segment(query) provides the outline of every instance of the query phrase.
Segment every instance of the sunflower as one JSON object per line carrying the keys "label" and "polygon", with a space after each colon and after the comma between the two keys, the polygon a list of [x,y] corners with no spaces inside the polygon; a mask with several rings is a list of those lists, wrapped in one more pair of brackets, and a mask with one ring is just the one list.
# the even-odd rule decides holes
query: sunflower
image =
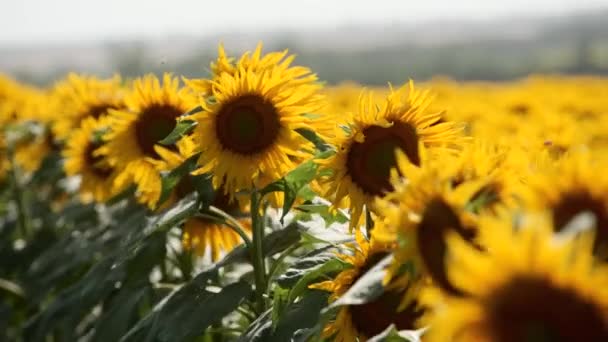
{"label": "sunflower", "polygon": [[[392,183],[394,191],[389,193],[383,198],[377,200],[376,207],[380,215],[373,233],[380,242],[397,244],[394,261],[389,269],[387,281],[399,275],[403,265],[409,263],[413,265],[413,271],[406,275],[413,279],[423,278],[449,292],[457,292],[447,278],[445,263],[446,245],[443,237],[449,231],[453,231],[471,243],[476,243],[476,217],[467,209],[467,205],[486,183],[482,181],[463,181],[459,183],[454,182],[454,174],[446,173],[444,166],[454,162],[455,158],[450,151],[435,150],[431,152],[434,156],[428,156],[429,152],[421,148],[421,156],[424,166],[420,168],[410,163],[402,152],[397,152],[397,172],[393,172]],[[402,305],[407,305],[407,298],[403,298]]]}
{"label": "sunflower", "polygon": [[441,173],[440,178],[450,181],[453,188],[458,188],[458,185],[475,183],[478,189],[467,199],[467,210],[477,214],[483,211],[495,212],[498,208],[513,207],[517,204],[516,193],[523,185],[530,162],[527,158],[521,155],[521,151],[514,147],[510,147],[477,139],[469,144],[465,144],[458,155],[443,154],[439,163],[435,163],[434,167]]}
{"label": "sunflower", "polygon": [[334,199],[334,203],[342,203],[349,206],[351,213],[351,229],[359,224],[365,205],[371,206],[373,200],[392,190],[390,182],[390,170],[396,166],[394,154],[397,148],[405,153],[412,164],[420,166],[419,145],[430,147],[437,146],[456,147],[462,140],[462,125],[451,122],[440,122],[442,116],[441,112],[432,113],[426,111],[429,101],[427,94],[415,90],[412,81],[395,91],[392,89],[381,107],[375,104],[370,96],[360,98],[358,113],[352,117],[348,127],[339,128],[334,139],[328,141],[337,148],[337,153],[329,159],[318,161],[333,174],[325,180],[329,185],[326,197]]}
{"label": "sunflower", "polygon": [[[380,333],[393,323],[398,330],[413,330],[419,328],[417,321],[424,313],[424,309],[418,306],[418,302],[415,298],[420,287],[411,283],[405,283],[402,279],[394,282],[385,287],[384,293],[379,297],[367,303],[359,305],[342,306],[339,310],[335,319],[325,326],[322,334],[324,338],[333,337],[333,340],[338,342],[363,341]],[[364,274],[390,253],[392,246],[385,244],[379,243],[372,237],[369,242],[360,231],[356,231],[356,239],[357,243],[349,246],[354,254],[338,254],[340,259],[352,265],[352,267],[342,271],[332,280],[310,285],[310,288],[332,292],[328,301],[333,302],[339,298]],[[401,310],[398,310],[400,300],[404,295],[412,298],[409,305]]]}
{"label": "sunflower", "polygon": [[228,57],[221,43],[218,47],[218,58],[210,64],[211,76],[209,79],[184,79],[186,84],[197,93],[203,96],[211,96],[214,94],[213,87],[213,83],[221,77],[225,73],[234,77],[241,70],[245,69],[258,74],[272,70],[278,70],[283,74],[285,78],[290,78],[292,83],[308,83],[316,81],[316,77],[308,68],[300,66],[290,66],[296,55],[288,55],[288,50],[279,51],[262,54],[262,49],[263,45],[260,41],[253,53],[245,52],[238,61],[234,62],[234,58]]}
{"label": "sunflower", "polygon": [[124,100],[127,108],[123,110],[110,110],[110,129],[104,138],[107,142],[99,149],[99,153],[107,158],[111,166],[120,171],[113,186],[120,188],[132,182],[137,184],[137,198],[141,202],[154,210],[160,197],[161,191],[161,178],[159,169],[164,169],[161,154],[178,154],[175,146],[162,146],[158,143],[167,136],[175,127],[177,118],[193,108],[196,102],[194,97],[185,89],[178,89],[180,81],[169,74],[164,74],[162,84],[156,76],[148,75],[134,81],[132,90],[126,94]]}
{"label": "sunflower", "polygon": [[602,170],[608,167],[608,160],[605,156],[605,151],[600,150],[593,152],[579,150],[572,151],[560,160],[547,166],[529,177],[525,190],[521,193],[526,207],[532,210],[545,211],[552,217],[554,229],[558,232],[564,229],[571,220],[579,214],[588,211],[595,216],[597,231],[594,249],[597,255],[604,259],[608,259],[608,179],[597,175],[597,170]]}
{"label": "sunflower", "polygon": [[444,293],[440,295],[434,290],[422,291],[421,301],[429,306],[429,312],[421,321],[432,326],[425,337],[430,341],[608,341],[608,279],[606,266],[595,266],[591,252],[593,235],[592,229],[577,239],[558,239],[537,220],[535,226],[525,225],[515,230],[510,219],[495,221],[494,225],[482,227],[486,235],[487,251],[479,251],[453,234],[448,237],[449,255],[447,262],[450,281],[465,295],[455,296]]}
{"label": "sunflower", "polygon": [[107,129],[110,120],[106,117],[101,117],[97,119],[93,117],[88,117],[81,121],[80,127],[71,134],[67,141],[62,153],[65,159],[64,166],[65,171],[68,176],[74,176],[79,175],[81,179],[80,188],[80,197],[83,202],[89,202],[93,200],[100,203],[106,201],[124,189],[125,188],[117,188],[113,186],[115,178],[119,174],[117,170],[110,166],[108,161],[95,152],[103,143],[101,137],[102,132]]}
{"label": "sunflower", "polygon": [[57,83],[52,90],[52,95],[53,101],[52,106],[56,112],[54,115],[53,132],[57,140],[64,140],[69,136],[72,131],[80,126],[80,122],[87,117],[91,117],[96,119],[106,115],[110,109],[123,109],[124,105],[123,98],[124,92],[121,85],[121,78],[117,75],[109,79],[99,79],[94,76],[79,75],[71,72],[65,79]]}
{"label": "sunflower", "polygon": [[288,67],[292,60],[292,56],[282,59],[273,67],[268,66],[260,70],[256,51],[254,57],[236,65],[236,71],[222,73],[211,80],[212,98],[201,98],[201,104],[203,111],[192,116],[198,123],[194,133],[195,142],[203,149],[199,162],[200,167],[195,173],[213,173],[213,185],[218,189],[221,185],[228,194],[233,194],[237,191],[251,189],[252,185],[258,188],[280,178],[293,169],[314,150],[314,146],[295,130],[308,129],[322,135],[329,125],[328,117],[309,114],[315,112],[321,105],[323,97],[319,93],[320,85],[315,82],[316,76],[310,73],[309,69],[301,67]]}
{"label": "sunflower", "polygon": [[[190,218],[184,223],[182,237],[182,244],[185,250],[193,250],[197,256],[204,256],[208,249],[210,252],[212,262],[218,261],[222,252],[226,253],[229,252],[242,243],[242,239],[237,233],[227,226],[202,216],[195,216]],[[238,201],[230,198],[221,188],[214,192],[214,197],[211,205],[227,213],[236,218],[246,234],[251,235],[251,224],[248,213],[248,208]]]}

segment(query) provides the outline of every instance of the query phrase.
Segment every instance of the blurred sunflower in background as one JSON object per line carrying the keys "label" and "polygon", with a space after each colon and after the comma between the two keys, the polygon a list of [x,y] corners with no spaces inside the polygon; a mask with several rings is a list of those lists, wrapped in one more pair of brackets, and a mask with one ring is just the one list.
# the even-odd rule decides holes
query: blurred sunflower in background
{"label": "blurred sunflower in background", "polygon": [[491,225],[482,227],[487,249],[481,252],[454,234],[448,236],[449,256],[447,262],[450,281],[461,291],[461,295],[453,295],[431,289],[424,290],[420,300],[430,308],[422,321],[432,327],[424,337],[429,341],[488,341],[498,342],[517,341],[608,341],[608,282],[606,266],[597,266],[592,255],[593,230],[575,239],[553,237],[549,222],[534,221],[534,225],[523,225],[515,230],[511,219],[494,221]]}
{"label": "blurred sunflower in background", "polygon": [[151,208],[155,208],[160,197],[162,184],[159,169],[165,169],[160,153],[169,154],[179,154],[175,145],[163,146],[158,143],[172,132],[176,125],[178,117],[192,109],[196,104],[194,96],[184,88],[180,89],[178,79],[169,74],[164,74],[161,82],[155,75],[148,75],[134,80],[132,88],[124,97],[125,109],[113,109],[109,111],[110,119],[110,125],[108,133],[104,136],[105,144],[99,150],[101,155],[108,159],[111,166],[120,171],[114,183],[115,188],[121,188],[128,184],[133,183],[137,184],[137,200]]}
{"label": "blurred sunflower in background", "polygon": [[397,149],[404,152],[410,163],[420,166],[419,145],[429,147],[436,146],[457,147],[463,140],[461,124],[442,121],[442,112],[431,112],[427,111],[430,100],[426,92],[420,92],[414,88],[413,81],[396,90],[392,89],[382,105],[377,105],[370,95],[361,97],[358,112],[352,116],[345,127],[338,128],[334,138],[328,142],[337,148],[335,156],[318,162],[332,174],[324,180],[328,185],[326,194],[327,198],[348,206],[351,211],[351,229],[360,224],[362,214],[365,206],[372,206],[372,201],[391,191],[390,172],[396,165],[394,153]]}
{"label": "blurred sunflower in background", "polygon": [[121,192],[124,188],[120,188],[114,187],[114,182],[118,174],[118,170],[111,166],[107,160],[98,154],[97,149],[103,145],[102,135],[109,125],[109,118],[105,117],[96,118],[92,117],[87,117],[81,121],[80,127],[71,134],[67,141],[63,151],[63,157],[65,158],[64,167],[66,174],[70,176],[80,175],[80,197],[82,201],[86,203],[93,200],[102,203]]}
{"label": "blurred sunflower in background", "polygon": [[271,66],[263,64],[267,57],[259,57],[259,47],[251,58],[242,58],[234,67],[234,72],[222,72],[210,80],[212,89],[211,98],[202,97],[200,103],[204,111],[190,116],[199,123],[194,132],[195,141],[203,150],[199,162],[200,167],[195,173],[212,173],[215,188],[223,187],[224,191],[231,196],[238,191],[254,188],[261,188],[269,182],[279,179],[292,170],[303,160],[310,157],[315,147],[299,133],[297,129],[308,129],[322,135],[329,125],[328,118],[311,114],[321,107],[323,98],[319,92],[321,86],[316,82],[317,78],[308,68],[290,66],[294,56],[285,57],[285,53],[273,54],[273,60],[280,56],[280,60]]}
{"label": "blurred sunflower in background", "polygon": [[[465,209],[468,202],[484,183],[472,181],[455,184],[452,177],[448,177],[443,166],[455,161],[456,157],[449,152],[434,151],[432,157],[428,156],[425,149],[421,148],[421,159],[425,165],[420,168],[411,163],[402,152],[397,152],[397,171],[392,180],[392,186],[394,190],[381,199],[377,200],[376,204],[379,214],[379,218],[373,232],[379,241],[396,244],[395,259],[389,270],[387,280],[401,275],[403,266],[410,263],[414,268],[405,275],[413,280],[420,278],[427,278],[435,285],[449,292],[457,292],[447,277],[445,259],[447,249],[444,239],[447,232],[452,231],[471,243],[475,243],[477,232],[475,216]],[[403,298],[402,305],[407,305],[407,298]]]}
{"label": "blurred sunflower in background", "polygon": [[551,164],[547,164],[544,168],[531,175],[521,193],[525,208],[532,211],[544,211],[551,217],[555,231],[559,232],[566,228],[569,222],[579,214],[586,212],[593,214],[597,231],[594,249],[595,253],[604,260],[608,260],[608,179],[597,174],[598,170],[603,170],[608,167],[608,161],[605,150],[600,149],[595,151],[578,150],[572,151],[559,160]]}
{"label": "blurred sunflower in background", "polygon": [[121,81],[121,77],[117,75],[109,79],[100,79],[94,76],[85,75],[81,75],[74,73],[70,73],[66,78],[56,83],[52,90],[52,99],[54,103],[50,104],[55,112],[53,115],[54,121],[52,127],[54,136],[57,140],[62,141],[68,138],[72,131],[80,126],[81,121],[88,117],[97,119],[108,114],[109,109],[122,109],[126,106],[123,101],[124,91]]}
{"label": "blurred sunflower in background", "polygon": [[[420,286],[403,278],[394,281],[385,287],[382,295],[364,304],[358,305],[348,305],[340,307],[336,317],[323,328],[323,338],[332,337],[333,341],[343,342],[354,341],[364,341],[382,332],[392,324],[399,330],[413,330],[421,328],[416,321],[424,314],[424,309],[420,306],[416,299]],[[334,279],[310,285],[310,288],[331,292],[329,299],[330,303],[334,302],[347,292],[356,281],[385,257],[391,253],[393,246],[376,241],[373,236],[368,241],[360,231],[355,231],[356,243],[348,245],[348,250],[336,257],[353,266],[337,274]],[[411,299],[406,307],[399,308],[399,304],[404,296]]]}

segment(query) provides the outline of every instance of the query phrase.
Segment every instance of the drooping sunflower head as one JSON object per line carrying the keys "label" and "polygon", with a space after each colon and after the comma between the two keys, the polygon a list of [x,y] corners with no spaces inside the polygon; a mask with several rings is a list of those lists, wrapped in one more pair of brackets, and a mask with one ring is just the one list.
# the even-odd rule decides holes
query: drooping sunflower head
{"label": "drooping sunflower head", "polygon": [[[457,292],[447,277],[445,259],[447,248],[444,236],[449,232],[454,232],[472,244],[476,244],[476,216],[466,208],[470,201],[475,200],[475,195],[486,185],[485,181],[468,180],[458,183],[454,182],[454,173],[447,172],[444,166],[455,162],[458,157],[446,151],[435,150],[432,157],[426,155],[425,149],[421,149],[424,162],[423,167],[419,168],[409,162],[402,152],[397,153],[397,162],[399,173],[395,173],[392,182],[394,190],[375,203],[379,218],[374,230],[377,239],[386,243],[391,242],[397,244],[394,261],[389,270],[388,280],[400,275],[403,264],[411,263],[414,271],[407,275],[413,279],[421,278],[427,279],[437,286],[449,292]],[[402,305],[407,305],[406,298]]]}
{"label": "drooping sunflower head", "polygon": [[[228,226],[217,222],[209,218],[200,215],[188,219],[184,224],[182,238],[182,244],[186,250],[193,250],[197,256],[204,256],[208,249],[213,262],[219,260],[221,254],[229,252],[243,242],[240,236]],[[225,194],[221,188],[214,192],[214,197],[211,205],[236,218],[236,219],[246,234],[251,235],[251,224],[249,216],[249,209],[245,201],[238,201]]]}
{"label": "drooping sunflower head", "polygon": [[514,229],[510,218],[482,228],[486,235],[487,251],[477,250],[454,235],[448,237],[449,252],[448,269],[450,281],[464,294],[459,296],[423,292],[422,301],[429,306],[429,314],[421,320],[431,326],[426,337],[430,341],[602,341],[608,339],[608,280],[605,266],[594,265],[592,253],[592,234],[586,234],[575,239],[557,239],[550,230],[540,226],[525,226]]}
{"label": "drooping sunflower head", "polygon": [[106,144],[100,149],[100,153],[105,155],[111,165],[122,171],[115,181],[115,187],[122,187],[126,183],[133,182],[137,184],[139,200],[154,209],[161,193],[161,181],[159,169],[164,169],[162,154],[180,154],[175,145],[163,146],[159,144],[176,126],[178,117],[192,109],[196,104],[195,97],[185,89],[179,89],[179,80],[169,74],[165,74],[162,79],[162,83],[156,76],[150,75],[137,79],[133,82],[132,90],[125,97],[126,110],[110,110],[110,130],[105,136]]}
{"label": "drooping sunflower head", "polygon": [[597,170],[602,170],[608,166],[608,160],[603,152],[599,151],[595,153],[582,150],[577,152],[572,152],[563,158],[535,174],[530,176],[526,184],[526,189],[522,193],[525,206],[533,210],[546,211],[552,217],[554,229],[558,232],[562,231],[574,217],[583,212],[591,212],[594,216],[597,230],[595,246],[596,255],[608,260],[608,178],[597,175]]}
{"label": "drooping sunflower head", "polygon": [[440,112],[428,112],[427,108],[430,100],[426,93],[415,90],[412,82],[395,91],[391,90],[382,106],[378,106],[370,96],[362,96],[359,105],[359,111],[352,116],[351,122],[338,133],[335,139],[329,140],[337,149],[336,155],[322,163],[333,174],[325,180],[329,183],[327,197],[339,202],[348,201],[351,212],[351,227],[358,225],[365,205],[370,206],[374,199],[381,197],[392,190],[390,179],[391,170],[396,166],[395,153],[398,149],[405,154],[410,163],[417,166],[421,166],[420,146],[433,147],[444,146],[450,148],[457,146],[463,139],[461,125],[451,122],[441,122],[442,117]]}
{"label": "drooping sunflower head", "polygon": [[57,140],[65,140],[73,130],[79,127],[81,121],[88,117],[97,119],[106,115],[110,109],[123,109],[125,106],[123,100],[124,91],[121,84],[121,78],[117,75],[109,79],[100,79],[94,76],[80,75],[71,72],[65,79],[57,83],[52,90],[51,95],[52,100],[51,105],[53,109],[53,132]]}
{"label": "drooping sunflower head", "polygon": [[200,100],[203,111],[192,116],[198,123],[194,133],[195,141],[203,150],[199,162],[200,167],[197,173],[212,173],[214,185],[218,187],[222,184],[228,193],[263,186],[265,182],[277,180],[293,169],[305,158],[309,158],[313,149],[312,144],[296,131],[300,129],[309,129],[322,135],[329,125],[328,117],[310,114],[320,108],[323,97],[319,93],[320,85],[315,82],[316,78],[307,68],[305,73],[300,74],[292,72],[292,68],[282,67],[286,62],[288,66],[292,58],[280,61],[277,66],[259,71],[254,64],[248,66],[239,64],[236,73],[223,73],[212,80],[213,86],[212,97]]}
{"label": "drooping sunflower head", "polygon": [[[382,295],[364,304],[342,306],[339,310],[335,319],[329,322],[324,328],[323,337],[333,337],[333,341],[363,341],[380,333],[393,323],[398,330],[413,330],[419,328],[417,321],[424,313],[424,309],[419,306],[416,298],[420,285],[408,282],[404,278],[386,285]],[[356,235],[357,243],[349,246],[350,250],[338,255],[340,259],[352,265],[352,267],[342,271],[334,279],[311,285],[310,288],[332,292],[328,301],[333,302],[345,294],[354,283],[368,271],[389,254],[392,249],[391,245],[380,243],[374,239],[373,233],[370,242],[357,230]],[[411,299],[406,307],[399,308],[399,303],[404,295]]]}
{"label": "drooping sunflower head", "polygon": [[102,134],[108,128],[109,122],[108,117],[101,117],[97,119],[92,117],[88,117],[82,120],[79,128],[72,133],[67,141],[63,151],[63,155],[65,159],[64,168],[67,175],[72,176],[80,176],[80,197],[83,202],[89,202],[92,200],[103,203],[124,189],[112,186],[117,175],[117,170],[109,164],[107,160],[96,151],[103,145]]}

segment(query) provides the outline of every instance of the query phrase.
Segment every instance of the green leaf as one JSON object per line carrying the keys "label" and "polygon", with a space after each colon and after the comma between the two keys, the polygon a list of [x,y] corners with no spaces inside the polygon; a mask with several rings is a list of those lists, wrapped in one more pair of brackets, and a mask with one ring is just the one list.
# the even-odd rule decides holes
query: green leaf
{"label": "green leaf", "polygon": [[280,219],[281,223],[291,208],[296,199],[298,192],[315,178],[317,172],[318,166],[313,160],[308,160],[297,167],[286,175],[281,179],[270,184],[261,190],[261,194],[265,195],[269,193],[279,191],[284,193],[284,202],[282,215]]}
{"label": "green leaf", "polygon": [[322,139],[313,131],[308,129],[302,128],[296,129],[296,133],[297,132],[306,139],[313,143],[318,151],[326,151],[332,148],[331,147],[330,145],[329,145]]}
{"label": "green leaf", "polygon": [[329,279],[329,276],[351,267],[353,266],[336,257],[334,257],[321,264],[312,267],[306,271],[295,284],[291,290],[289,296],[289,302],[293,302],[308,289],[308,286],[313,283],[318,281],[320,278]]}
{"label": "green leaf", "polygon": [[[270,256],[283,251],[296,243],[300,240],[301,236],[298,228],[298,224],[294,223],[282,229],[274,231],[264,237],[263,244],[263,250],[264,256]],[[242,244],[234,249],[221,260],[217,264],[218,267],[222,267],[237,262],[241,262],[249,260],[249,250],[245,244]]]}
{"label": "green leaf", "polygon": [[62,325],[75,328],[78,323],[96,304],[111,293],[114,289],[116,283],[122,280],[126,273],[125,264],[115,264],[115,260],[108,258],[97,264],[76,284],[61,292],[49,306],[42,312],[38,315],[33,317],[26,325],[26,329],[30,335],[31,340],[44,340],[44,336],[58,325]]}
{"label": "green leaf", "polygon": [[197,122],[192,120],[181,120],[176,123],[175,127],[169,134],[169,135],[160,141],[159,140],[159,144],[167,146],[175,144],[182,137],[192,132],[197,125]]}
{"label": "green leaf", "polygon": [[179,201],[178,203],[168,210],[160,214],[155,216],[150,219],[153,223],[148,230],[157,231],[155,230],[166,231],[182,222],[183,221],[197,213],[199,205],[194,194],[192,194]]}
{"label": "green leaf", "polygon": [[238,307],[242,300],[250,294],[251,290],[250,285],[242,281],[225,286],[220,292],[216,293],[209,291],[206,285],[217,274],[217,268],[213,268],[199,274],[191,281],[174,291],[162,301],[145,317],[132,328],[127,334],[122,337],[120,341],[182,341],[191,339],[200,335],[212,324],[217,322]]}
{"label": "green leaf", "polygon": [[284,273],[275,280],[280,287],[286,288],[290,288],[297,283],[297,281],[303,277],[309,270],[323,264],[336,257],[335,250],[331,245],[313,250],[302,256],[297,258],[294,263],[290,265]]}
{"label": "green leaf", "polygon": [[162,177],[162,182],[161,195],[159,199],[159,204],[164,203],[169,197],[172,191],[179,183],[183,177],[189,177],[189,173],[195,169],[197,161],[199,157],[199,154],[195,154],[186,160],[179,166],[171,171],[169,173]]}
{"label": "green leaf", "polygon": [[203,109],[201,105],[199,105],[182,115],[181,116],[181,117],[185,117],[190,116],[192,115],[203,111]]}
{"label": "green leaf", "polygon": [[288,300],[289,290],[278,286],[273,289],[272,314],[271,319],[273,323],[272,327],[276,329],[276,324],[283,315],[286,308],[288,304]]}
{"label": "green leaf", "polygon": [[368,342],[421,342],[421,337],[425,329],[415,330],[403,330],[399,331],[395,328],[394,324],[389,325],[383,332],[369,339]]}
{"label": "green leaf", "polygon": [[238,338],[237,342],[248,342],[265,341],[269,341],[270,336],[272,332],[272,308],[263,313],[253,322],[249,326],[246,332]]}
{"label": "green leaf", "polygon": [[323,218],[327,225],[329,225],[335,222],[344,223],[348,222],[349,218],[343,215],[341,211],[337,210],[334,212],[330,212],[330,206],[323,204],[304,204],[296,207],[295,209],[304,212],[308,214],[319,214]]}
{"label": "green leaf", "polygon": [[311,328],[315,326],[319,320],[323,308],[327,306],[328,302],[329,293],[322,291],[312,290],[307,292],[303,295],[301,300],[289,306],[281,316],[271,337],[270,341],[289,341],[299,330]]}
{"label": "green leaf", "polygon": [[330,308],[347,305],[359,305],[364,304],[377,298],[384,292],[383,281],[385,274],[385,269],[392,261],[393,257],[392,255],[388,255],[375,265],[355,282],[343,296],[331,304]]}
{"label": "green leaf", "polygon": [[326,227],[321,223],[313,221],[305,221],[307,222],[298,221],[300,230],[304,241],[310,243],[322,243],[336,245],[355,241],[353,234],[346,233],[345,231],[332,227]]}
{"label": "green leaf", "polygon": [[328,304],[328,292],[312,290],[307,292],[300,301],[293,303],[286,308],[273,329],[271,309],[267,311],[249,326],[249,329],[236,341],[243,342],[272,341],[290,341],[297,337],[301,332],[316,326],[323,311],[322,309]]}
{"label": "green leaf", "polygon": [[94,334],[92,341],[97,342],[114,341],[118,341],[123,334],[128,331],[137,312],[138,306],[146,294],[151,290],[148,286],[136,288],[124,287],[119,292],[108,304],[108,308],[104,308],[104,312],[95,325]]}

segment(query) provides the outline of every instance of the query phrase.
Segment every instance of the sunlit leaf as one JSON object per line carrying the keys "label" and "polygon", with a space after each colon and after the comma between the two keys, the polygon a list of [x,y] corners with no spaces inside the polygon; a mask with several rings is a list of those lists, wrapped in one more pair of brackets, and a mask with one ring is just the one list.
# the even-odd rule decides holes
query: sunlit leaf
{"label": "sunlit leaf", "polygon": [[167,146],[175,144],[183,136],[188,134],[193,131],[197,124],[197,122],[192,120],[181,120],[176,123],[175,128],[163,139],[159,143],[159,144]]}
{"label": "sunlit leaf", "polygon": [[406,330],[398,331],[392,323],[390,326],[386,328],[383,332],[369,339],[368,342],[419,342],[422,340],[420,339],[425,329],[415,330]]}
{"label": "sunlit leaf", "polygon": [[393,257],[392,255],[388,255],[375,265],[367,272],[360,277],[349,289],[346,293],[342,295],[339,299],[332,303],[331,307],[335,307],[347,305],[362,305],[377,298],[384,292],[383,282],[386,267],[392,262]]}

